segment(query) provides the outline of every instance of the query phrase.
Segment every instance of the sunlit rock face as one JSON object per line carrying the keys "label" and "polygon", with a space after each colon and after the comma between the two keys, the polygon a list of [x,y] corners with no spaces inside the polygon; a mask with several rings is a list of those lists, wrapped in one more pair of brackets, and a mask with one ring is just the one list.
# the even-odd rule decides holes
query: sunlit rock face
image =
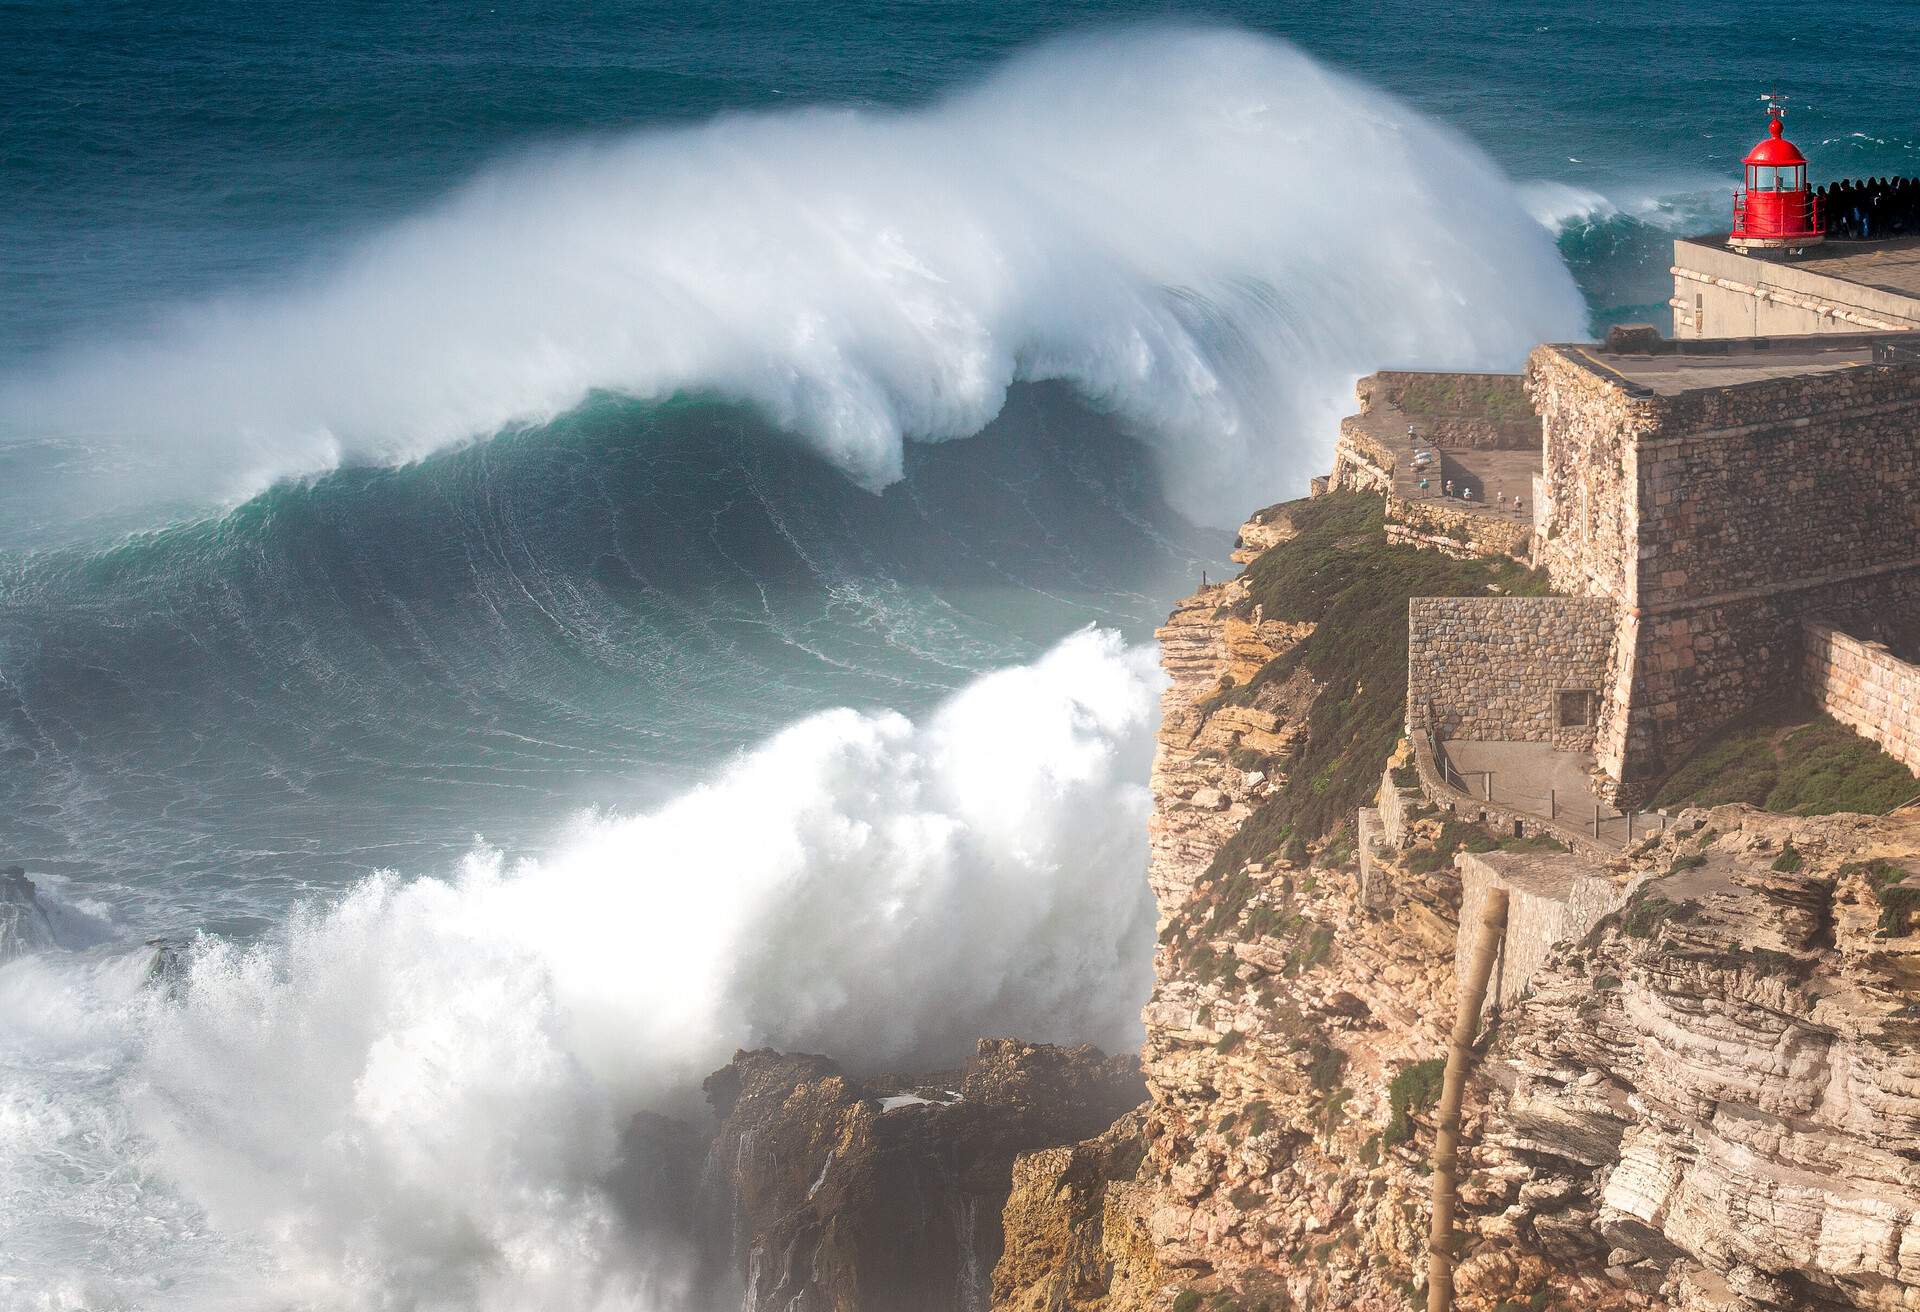
{"label": "sunlit rock face", "polygon": [[1133,1058],[1108,1057],[1091,1047],[1066,1048],[984,1038],[963,1070],[923,1076],[855,1078],[827,1058],[744,1051],[706,1082],[708,1098],[720,1121],[702,1188],[713,1234],[744,1287],[744,1312],[776,1309],[892,1312],[896,1309],[975,1312],[987,1306],[992,1271],[1002,1248],[1001,1219],[1016,1154],[1095,1135],[1144,1096]]}
{"label": "sunlit rock face", "polygon": [[1492,1101],[1480,1152],[1482,1231],[1500,1244],[1528,1244],[1569,1261],[1602,1262],[1619,1277],[1692,1309],[1901,1308],[1920,1297],[1920,1022],[1920,928],[1886,911],[1920,856],[1920,817],[1835,816],[1806,820],[1726,807],[1695,813],[1633,860],[1629,903],[1533,978],[1533,994],[1500,1030],[1488,1058],[1488,1078],[1503,1087]]}

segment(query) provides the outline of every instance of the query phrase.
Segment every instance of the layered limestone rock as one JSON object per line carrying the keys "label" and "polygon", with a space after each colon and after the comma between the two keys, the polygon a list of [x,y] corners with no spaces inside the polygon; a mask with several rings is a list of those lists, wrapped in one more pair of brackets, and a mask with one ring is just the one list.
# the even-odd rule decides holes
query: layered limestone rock
{"label": "layered limestone rock", "polygon": [[828,1058],[744,1051],[705,1084],[720,1125],[709,1159],[707,1233],[727,1246],[722,1258],[744,1283],[743,1312],[920,1312],[976,1312],[987,1305],[992,1270],[1001,1253],[1001,1218],[1017,1153],[1079,1140],[1099,1132],[1142,1097],[1137,1064],[1132,1058],[1107,1058],[1097,1051],[984,1038],[964,1071],[922,1079],[855,1079]]}
{"label": "layered limestone rock", "polygon": [[[1149,879],[1165,922],[1169,908],[1183,902],[1199,873],[1252,812],[1253,807],[1281,783],[1281,768],[1303,726],[1304,710],[1314,691],[1305,675],[1261,689],[1252,704],[1218,704],[1215,699],[1227,689],[1248,684],[1256,673],[1312,631],[1310,626],[1265,617],[1257,606],[1248,608],[1246,576],[1206,588],[1177,604],[1166,625],[1157,630],[1162,665],[1171,681],[1162,699],[1162,719],[1152,777],[1154,811],[1149,823]],[[1293,536],[1284,515],[1276,512],[1242,527],[1236,559],[1261,542],[1277,545]]]}
{"label": "layered limestone rock", "polygon": [[1910,870],[1920,870],[1920,817],[1796,819],[1730,807],[1695,814],[1631,861],[1632,891],[1625,907],[1532,976],[1532,995],[1498,1027],[1485,1069],[1492,1086],[1478,1162],[1483,1253],[1462,1275],[1507,1268],[1513,1248],[1529,1248],[1558,1264],[1599,1267],[1690,1312],[1725,1309],[1920,1308],[1920,939],[1910,918],[1886,914]]}

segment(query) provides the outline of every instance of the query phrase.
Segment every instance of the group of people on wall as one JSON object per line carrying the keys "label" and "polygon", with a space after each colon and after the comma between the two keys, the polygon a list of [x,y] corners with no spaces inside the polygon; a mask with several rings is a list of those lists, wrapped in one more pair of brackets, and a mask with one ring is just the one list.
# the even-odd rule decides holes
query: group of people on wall
{"label": "group of people on wall", "polygon": [[1904,177],[1874,177],[1833,183],[1817,188],[1819,208],[1828,237],[1875,239],[1920,231],[1920,179]]}

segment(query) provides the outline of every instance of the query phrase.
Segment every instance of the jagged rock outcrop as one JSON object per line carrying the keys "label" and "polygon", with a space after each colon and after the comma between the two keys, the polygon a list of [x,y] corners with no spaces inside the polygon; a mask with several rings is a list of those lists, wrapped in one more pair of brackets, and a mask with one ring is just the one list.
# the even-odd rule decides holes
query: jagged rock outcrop
{"label": "jagged rock outcrop", "polygon": [[1087,1312],[1117,1300],[1144,1303],[1166,1284],[1154,1242],[1140,1219],[1140,1172],[1145,1150],[1143,1113],[1137,1108],[1096,1138],[1081,1143],[1022,1155],[1014,1165],[1011,1193],[1003,1212],[1006,1243],[994,1273],[993,1306],[1025,1312]]}
{"label": "jagged rock outcrop", "polygon": [[1017,1154],[1098,1134],[1144,1094],[1134,1058],[1105,1056],[1098,1051],[984,1038],[964,1071],[922,1079],[854,1079],[828,1058],[745,1051],[706,1082],[708,1098],[721,1124],[711,1152],[707,1190],[719,1206],[718,1233],[745,1287],[744,1310],[791,1312],[976,1312],[987,1305],[992,1270],[1001,1253],[1001,1219]]}
{"label": "jagged rock outcrop", "polygon": [[35,886],[21,866],[10,866],[0,870],[0,964],[25,953],[44,949],[55,944],[54,929],[45,908],[38,899]]}

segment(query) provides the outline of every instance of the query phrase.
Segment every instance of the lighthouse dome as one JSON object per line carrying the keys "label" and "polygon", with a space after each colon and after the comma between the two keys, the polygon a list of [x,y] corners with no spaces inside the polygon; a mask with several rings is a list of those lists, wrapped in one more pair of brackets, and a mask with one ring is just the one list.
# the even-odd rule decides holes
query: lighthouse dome
{"label": "lighthouse dome", "polygon": [[1782,121],[1775,117],[1769,124],[1769,137],[1755,146],[1745,158],[1744,163],[1750,165],[1780,167],[1806,164],[1805,157],[1792,143],[1784,139]]}

